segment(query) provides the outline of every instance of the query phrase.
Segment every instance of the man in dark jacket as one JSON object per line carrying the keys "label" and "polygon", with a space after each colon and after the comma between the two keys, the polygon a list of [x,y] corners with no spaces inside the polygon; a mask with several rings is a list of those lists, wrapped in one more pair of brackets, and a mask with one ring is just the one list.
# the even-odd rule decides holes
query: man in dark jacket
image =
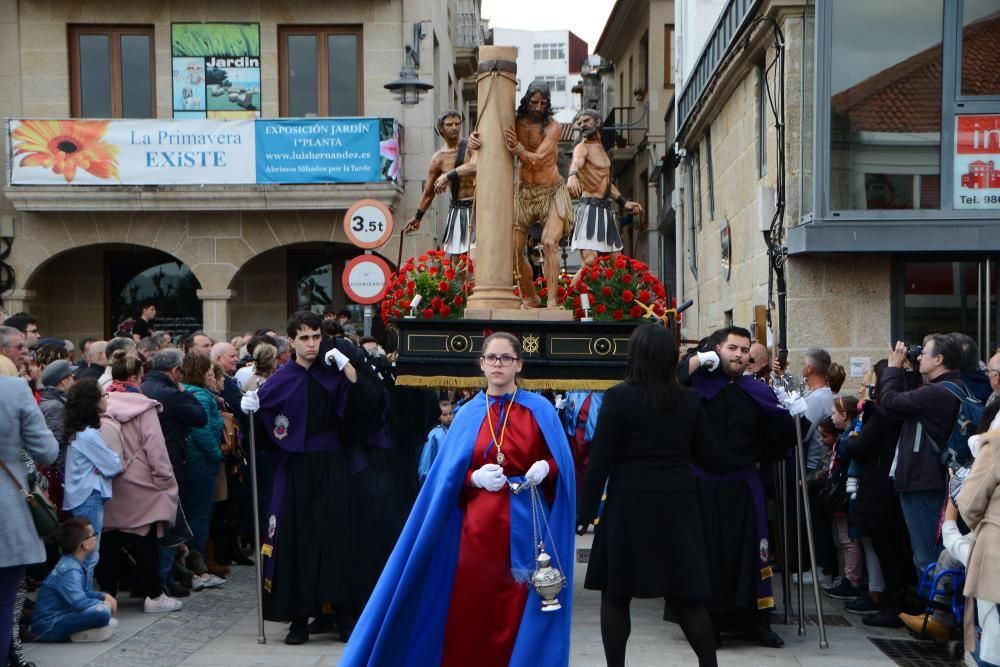
{"label": "man in dark jacket", "polygon": [[903,420],[895,457],[890,473],[894,480],[913,551],[913,561],[919,577],[927,565],[936,561],[940,547],[937,543],[938,518],[945,496],[947,479],[940,455],[953,429],[960,402],[942,383],[947,381],[964,388],[960,373],[961,347],[953,337],[945,334],[931,334],[925,338],[919,361],[919,371],[926,381],[913,391],[905,391],[903,384],[903,363],[906,357],[906,345],[900,340],[889,353],[888,366],[879,383],[878,390],[881,404],[889,415]]}
{"label": "man in dark jacket", "polygon": [[[151,371],[146,375],[141,387],[143,394],[161,403],[164,409],[158,414],[169,456],[176,475],[183,470],[185,442],[190,429],[206,426],[208,418],[206,412],[192,394],[184,391],[180,384],[180,376],[183,353],[174,347],[157,352],[151,359]],[[182,477],[178,476],[178,482],[183,484]]]}

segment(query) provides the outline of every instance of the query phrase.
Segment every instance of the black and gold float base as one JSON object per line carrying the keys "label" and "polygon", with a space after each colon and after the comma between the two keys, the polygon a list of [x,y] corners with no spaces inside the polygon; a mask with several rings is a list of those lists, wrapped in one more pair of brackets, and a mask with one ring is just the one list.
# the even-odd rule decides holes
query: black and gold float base
{"label": "black and gold float base", "polygon": [[553,390],[557,391],[588,390],[603,391],[623,380],[629,337],[638,322],[580,322],[400,319],[393,322],[399,331],[399,356],[396,363],[397,384],[403,386],[477,388],[483,383],[479,362],[483,340],[492,332],[505,331],[518,336],[523,344],[525,366],[517,384],[529,390]]}

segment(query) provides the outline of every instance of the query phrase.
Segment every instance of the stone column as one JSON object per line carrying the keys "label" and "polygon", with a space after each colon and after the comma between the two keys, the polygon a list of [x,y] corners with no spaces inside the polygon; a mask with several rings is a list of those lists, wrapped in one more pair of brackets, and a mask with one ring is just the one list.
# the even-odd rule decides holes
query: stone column
{"label": "stone column", "polygon": [[202,300],[203,312],[203,332],[217,342],[230,340],[229,321],[229,302],[236,294],[234,290],[224,290],[216,292],[199,289],[196,295]]}
{"label": "stone column", "polygon": [[478,96],[479,106],[478,132],[481,143],[478,156],[476,203],[476,218],[475,289],[469,300],[465,318],[488,319],[497,315],[496,310],[519,310],[520,302],[513,292],[514,158],[506,148],[502,128],[514,125],[516,77],[516,48],[501,46],[481,46],[479,50]]}

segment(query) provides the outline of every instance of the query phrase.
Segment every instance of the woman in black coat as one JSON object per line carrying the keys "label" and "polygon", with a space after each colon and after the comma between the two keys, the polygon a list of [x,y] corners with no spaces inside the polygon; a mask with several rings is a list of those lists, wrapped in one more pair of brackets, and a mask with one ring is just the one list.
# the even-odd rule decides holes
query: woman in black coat
{"label": "woman in black coat", "polygon": [[694,478],[689,466],[714,447],[708,422],[696,393],[680,387],[676,380],[677,350],[670,333],[659,325],[639,325],[631,335],[625,382],[606,391],[590,450],[590,458],[583,485],[579,493],[578,531],[581,535],[596,517],[601,496],[607,479],[607,500],[596,531],[584,588],[601,591],[601,632],[608,666],[624,665],[626,644],[630,631],[630,598],[665,598],[702,666],[716,665],[714,632],[705,601],[711,596],[706,551]]}

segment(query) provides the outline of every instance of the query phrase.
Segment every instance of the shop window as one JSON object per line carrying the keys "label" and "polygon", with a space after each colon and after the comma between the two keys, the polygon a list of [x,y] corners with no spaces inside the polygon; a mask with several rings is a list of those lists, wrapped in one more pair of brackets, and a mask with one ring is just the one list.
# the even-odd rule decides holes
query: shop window
{"label": "shop window", "polygon": [[110,251],[105,254],[105,259],[108,290],[107,296],[110,328],[105,334],[112,335],[123,324],[139,316],[139,303],[148,298],[154,299],[157,305],[156,330],[168,331],[176,338],[201,329],[203,316],[201,300],[196,296],[200,285],[190,268],[185,264],[165,253],[153,250],[137,249],[133,251]]}
{"label": "shop window", "polygon": [[920,193],[920,178],[940,179],[943,7],[942,0],[911,1],[907,0],[840,0],[832,5],[830,172],[829,178],[830,206],[832,210],[855,210],[916,207],[917,202],[930,208],[940,208],[940,201],[931,202],[915,193]]}
{"label": "shop window", "polygon": [[363,113],[362,31],[360,27],[349,27],[279,26],[279,110],[282,117],[317,117],[357,116]]}
{"label": "shop window", "polygon": [[70,25],[69,29],[71,92],[71,115],[78,118],[151,118],[155,116],[155,64],[152,27],[144,26]]}
{"label": "shop window", "polygon": [[1000,95],[1000,70],[997,66],[998,46],[1000,46],[1000,6],[996,0],[965,0],[963,4],[961,48],[961,96],[993,96]]}

